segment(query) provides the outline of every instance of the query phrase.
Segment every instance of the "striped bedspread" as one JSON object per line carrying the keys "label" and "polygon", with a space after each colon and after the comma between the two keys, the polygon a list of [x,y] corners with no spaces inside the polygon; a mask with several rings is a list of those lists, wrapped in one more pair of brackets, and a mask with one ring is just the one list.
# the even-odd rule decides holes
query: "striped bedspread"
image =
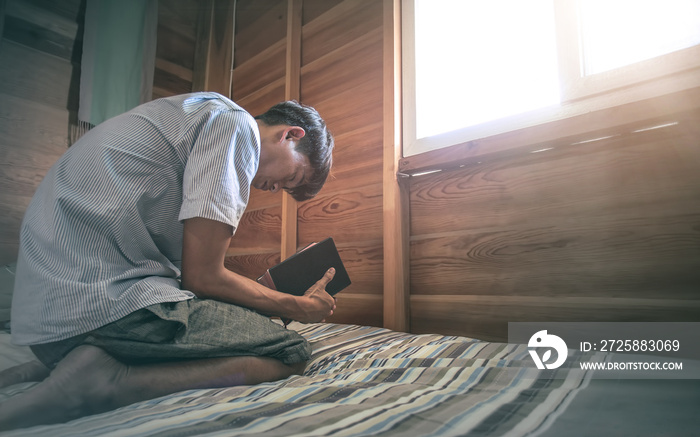
{"label": "striped bedspread", "polygon": [[[372,327],[330,324],[292,324],[290,328],[296,329],[312,343],[314,355],[304,375],[273,383],[222,389],[192,390],[132,405],[110,412],[52,426],[42,426],[11,432],[7,436],[209,436],[364,436],[368,435],[385,436],[515,436],[534,435],[552,421],[585,383],[579,378],[545,380],[529,378],[507,367],[527,358],[527,350],[522,346],[492,343],[461,337],[405,334]],[[0,402],[30,386],[25,383],[0,391]]]}

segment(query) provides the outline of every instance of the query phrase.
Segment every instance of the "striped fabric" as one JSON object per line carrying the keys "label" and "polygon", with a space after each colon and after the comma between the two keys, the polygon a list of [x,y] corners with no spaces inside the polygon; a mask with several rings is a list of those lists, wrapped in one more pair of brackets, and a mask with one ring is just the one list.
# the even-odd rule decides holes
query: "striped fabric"
{"label": "striped fabric", "polygon": [[196,93],[152,101],[107,121],[87,133],[58,160],[40,185],[23,220],[11,319],[13,340],[18,344],[34,344],[60,340],[95,329],[151,304],[185,300],[193,297],[192,293],[180,289],[179,281],[182,246],[182,219],[203,217],[237,226],[248,202],[250,185],[257,169],[260,150],[258,125],[249,114],[229,100],[215,93]]}
{"label": "striped fabric", "polygon": [[[485,342],[461,337],[405,334],[378,328],[331,324],[302,325],[294,322],[291,327],[297,330],[312,343],[314,353],[304,375],[273,383],[220,389],[187,391],[125,407],[115,411],[58,425],[37,427],[8,433],[7,437],[44,435],[59,436],[313,436],[518,436],[531,435],[546,426],[586,383],[580,376],[563,379],[533,379],[506,367],[528,359],[527,347]],[[4,397],[26,389],[25,385],[4,390]]]}

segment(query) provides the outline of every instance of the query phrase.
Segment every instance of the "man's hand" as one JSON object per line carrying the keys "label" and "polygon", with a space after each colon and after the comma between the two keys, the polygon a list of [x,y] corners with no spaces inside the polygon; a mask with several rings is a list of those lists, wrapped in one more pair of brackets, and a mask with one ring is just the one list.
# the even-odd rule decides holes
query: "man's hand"
{"label": "man's hand", "polygon": [[323,277],[307,290],[301,298],[301,304],[302,316],[297,319],[301,323],[312,323],[321,321],[333,314],[336,307],[335,300],[331,295],[326,292],[325,288],[335,275],[335,269],[331,268],[325,273]]}
{"label": "man's hand", "polygon": [[292,319],[305,323],[309,323],[321,321],[332,314],[335,308],[335,299],[324,290],[335,274],[334,269],[329,269],[322,278],[301,296],[281,292],[272,290],[248,278],[233,272],[225,268],[224,261],[232,233],[232,227],[223,223],[202,218],[193,218],[185,221],[183,235],[182,276],[182,288],[192,292],[198,297],[204,299],[213,299],[249,308],[270,316],[278,316],[284,319]]}

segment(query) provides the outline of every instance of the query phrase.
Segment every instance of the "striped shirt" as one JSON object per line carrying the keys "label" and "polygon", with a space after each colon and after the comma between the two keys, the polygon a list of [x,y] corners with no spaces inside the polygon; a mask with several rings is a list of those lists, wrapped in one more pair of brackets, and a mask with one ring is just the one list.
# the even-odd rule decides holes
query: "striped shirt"
{"label": "striped shirt", "polygon": [[236,228],[248,203],[250,186],[259,164],[260,142],[258,127],[253,117],[231,101],[215,93],[195,93],[152,101],[105,122],[90,131],[67,151],[48,172],[31,201],[22,225],[11,317],[13,342],[22,345],[52,342],[88,332],[152,304],[186,300],[195,297],[191,292],[180,288],[183,219],[202,217],[226,223]]}

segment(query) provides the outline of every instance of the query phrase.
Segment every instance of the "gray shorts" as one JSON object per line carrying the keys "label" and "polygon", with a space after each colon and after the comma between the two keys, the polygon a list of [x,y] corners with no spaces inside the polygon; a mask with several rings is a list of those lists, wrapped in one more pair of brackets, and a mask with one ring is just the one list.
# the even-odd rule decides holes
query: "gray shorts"
{"label": "gray shorts", "polygon": [[261,356],[275,358],[288,365],[310,360],[311,348],[305,339],[294,331],[288,330],[266,317],[248,309],[208,299],[192,299],[186,301],[158,304],[147,307],[89,333],[52,343],[30,346],[39,361],[52,368],[73,349],[82,344],[94,345],[103,349],[122,362],[133,364],[220,357],[249,356]]}

